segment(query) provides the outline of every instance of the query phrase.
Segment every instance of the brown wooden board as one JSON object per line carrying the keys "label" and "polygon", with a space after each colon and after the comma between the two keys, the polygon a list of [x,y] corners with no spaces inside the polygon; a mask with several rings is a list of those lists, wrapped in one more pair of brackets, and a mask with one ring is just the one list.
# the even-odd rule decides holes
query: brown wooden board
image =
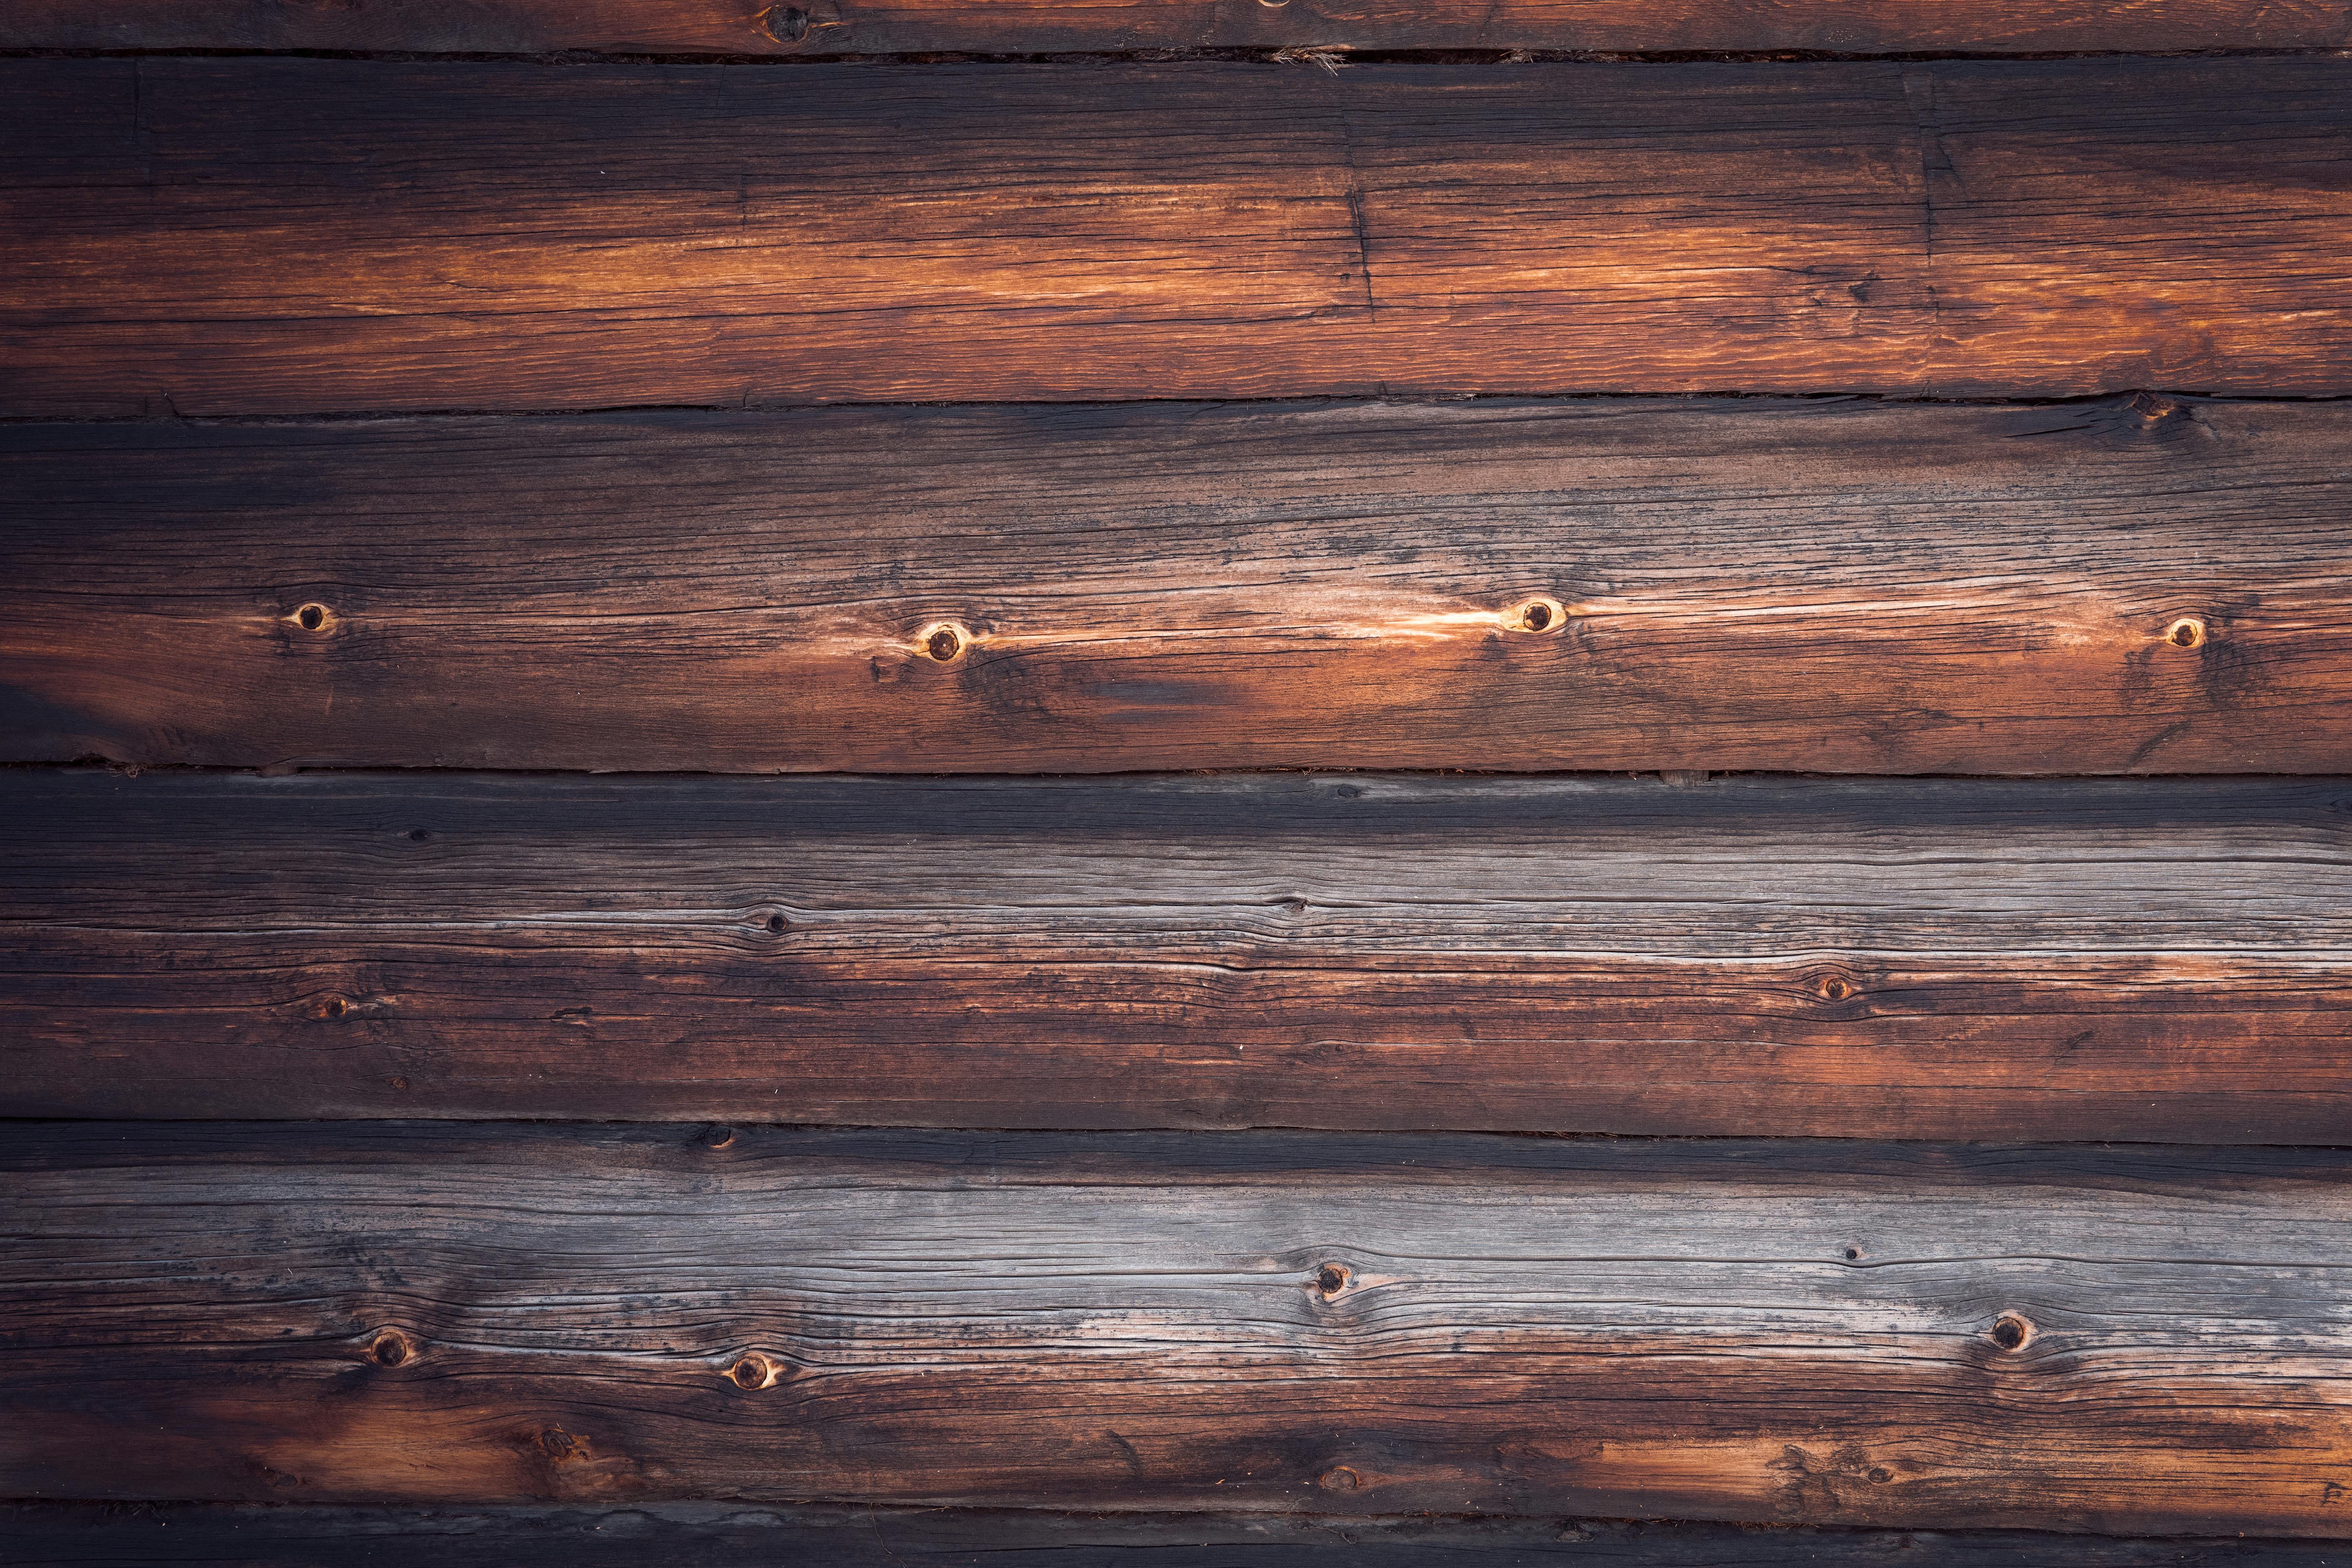
{"label": "brown wooden board", "polygon": [[1942,406],[1800,400],[935,408],[178,426],[165,422],[0,426],[0,756],[25,761],[725,771],[1087,772],[1249,767],[1806,770],[1870,773],[2352,771],[2352,406],[2141,398],[2041,406]]}
{"label": "brown wooden board", "polygon": [[16,1497],[594,1502],[680,1496],[1383,1514],[1491,1511],[1906,1525],[2334,1534],[2352,1485],[2351,1166],[2343,1153],[1375,1137],[856,1133],[382,1123],[336,1127],[75,1123],[24,1127],[0,1153],[12,1236],[0,1265],[9,1331],[10,1422],[0,1432],[0,1487]]}
{"label": "brown wooden board", "polygon": [[865,1568],[1291,1568],[1327,1556],[1360,1568],[1519,1568],[1535,1563],[1612,1568],[2336,1568],[2352,1560],[2347,1542],[2317,1540],[2178,1537],[2132,1540],[2039,1531],[1894,1531],[1778,1524],[1644,1523],[1585,1519],[1310,1517],[1273,1513],[1082,1515],[1028,1510],[638,1502],[608,1509],[536,1505],[455,1508],[341,1508],[298,1504],[0,1505],[0,1531],[12,1568],[89,1568],[198,1563],[330,1568],[778,1568],[807,1563]]}
{"label": "brown wooden board", "polygon": [[1927,1138],[2350,1142],[2352,783],[2267,781],[2095,783],[1494,780],[1302,775],[1053,783],[59,773],[0,774],[0,1037],[6,1052],[0,1112],[17,1116],[704,1118],[759,1121],[1054,1128],[1295,1126]]}
{"label": "brown wooden board", "polygon": [[2352,58],[1616,65],[992,64],[596,67],[247,58],[16,59],[0,72],[0,224],[7,227],[0,413],[30,416],[1339,394],[1752,391],[2014,396],[2130,389],[2311,395],[2352,393]]}
{"label": "brown wooden board", "polygon": [[169,8],[119,0],[7,0],[0,5],[0,47],[100,49],[294,49],[533,54],[571,50],[791,58],[907,51],[1040,52],[1287,46],[1363,49],[1465,48],[1602,51],[2051,52],[2334,48],[2352,41],[2352,9],[2341,0],[2000,0],[1961,7],[1933,0],[1652,0],[1632,5],[1594,0],[1423,0],[1409,6],[1368,0],[1107,0],[1059,5],[1016,0],[977,6],[941,0],[803,0],[768,5],[719,0],[429,0],[394,5],[288,5],[274,0],[235,0]]}

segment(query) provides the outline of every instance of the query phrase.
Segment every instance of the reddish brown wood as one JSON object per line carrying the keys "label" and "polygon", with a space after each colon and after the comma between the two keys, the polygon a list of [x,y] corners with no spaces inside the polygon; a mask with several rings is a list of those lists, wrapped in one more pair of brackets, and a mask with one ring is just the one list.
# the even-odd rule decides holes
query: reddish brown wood
{"label": "reddish brown wood", "polygon": [[2340,781],[2087,784],[1428,780],[1377,775],[1004,783],[299,776],[1,774],[3,1112],[17,1116],[701,1118],[925,1126],[1452,1128],[1639,1133],[2343,1143],[2352,1132],[2347,824],[2352,786]]}
{"label": "reddish brown wood", "polygon": [[1076,407],[363,422],[314,426],[28,425],[0,432],[0,476],[14,501],[0,538],[0,757],[159,763],[1007,773],[1307,766],[2027,773],[2352,770],[2352,585],[2340,542],[2352,496],[2352,407],[2148,399],[2035,408],[1762,402]]}
{"label": "reddish brown wood", "polygon": [[2352,37],[2352,16],[2343,0],[1998,0],[1959,7],[1937,0],[1084,0],[1053,6],[1032,0],[803,0],[763,5],[717,0],[353,0],[331,5],[240,0],[168,7],[130,0],[7,0],[0,5],[0,48],[289,49],[538,53],[567,50],[797,58],[848,53],[964,51],[990,53],[1218,47],[1334,46],[1356,49],[1465,48],[1605,51],[1826,51],[1842,53],[2168,51],[2339,47]]}
{"label": "reddish brown wood", "polygon": [[11,361],[0,413],[38,416],[1423,392],[1821,391],[2007,396],[2121,389],[2344,395],[2352,363],[2352,58],[1793,64],[1367,66],[1334,73],[1286,64],[598,67],[249,59],[19,60],[7,65],[0,125],[12,156],[0,221],[16,238],[0,324]]}
{"label": "reddish brown wood", "polygon": [[730,1128],[58,1126],[26,1128],[0,1152],[11,1421],[0,1429],[0,1483],[16,1496],[618,1504],[674,1496],[1394,1514],[1677,1515],[1795,1522],[2332,1534],[2352,1475],[2352,1283],[2341,1263],[2352,1178],[2342,1154],[1390,1138],[814,1134]]}

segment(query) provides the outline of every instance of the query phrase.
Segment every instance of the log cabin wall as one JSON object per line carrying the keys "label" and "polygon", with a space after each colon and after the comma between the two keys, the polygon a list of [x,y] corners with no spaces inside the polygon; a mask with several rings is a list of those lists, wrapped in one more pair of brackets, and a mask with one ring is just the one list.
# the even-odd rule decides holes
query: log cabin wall
{"label": "log cabin wall", "polygon": [[2330,1564],[2352,1552],[2352,4],[2345,0],[0,0],[0,913],[1,1558],[16,1564],[843,1564],[1256,1568],[1324,1552],[1378,1564]]}

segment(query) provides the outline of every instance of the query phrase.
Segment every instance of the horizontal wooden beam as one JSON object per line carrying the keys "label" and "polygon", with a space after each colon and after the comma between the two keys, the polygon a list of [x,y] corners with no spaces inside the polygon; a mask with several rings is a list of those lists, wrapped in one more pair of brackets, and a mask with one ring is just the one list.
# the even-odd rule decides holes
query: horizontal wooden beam
{"label": "horizontal wooden beam", "polygon": [[23,425],[1,427],[0,757],[249,766],[418,765],[666,771],[1109,772],[1247,767],[1799,770],[1870,773],[2352,771],[2352,574],[2339,544],[2352,501],[2352,406],[2139,398],[2043,406],[1931,406],[1791,400],[1618,400],[1437,405],[1157,405],[205,425]]}
{"label": "horizontal wooden beam", "polygon": [[974,6],[944,0],[812,0],[757,6],[719,0],[434,0],[397,6],[292,6],[254,0],[171,9],[110,0],[14,0],[0,15],[0,48],[275,49],[531,54],[569,50],[789,58],[865,53],[955,51],[1009,53],[1288,46],[1360,49],[1465,48],[1595,51],[1821,51],[1839,53],[2173,51],[2335,48],[2352,41],[2352,7],[2338,0],[1995,0],[1962,8],[1932,0],[1648,0],[1610,5],[1599,0],[1428,0],[1406,9],[1349,0],[1104,0],[1056,5],[1020,0]]}
{"label": "horizontal wooden beam", "polygon": [[646,1117],[926,1126],[1449,1128],[1651,1133],[2346,1142],[2352,789],[2344,780],[2125,784],[1523,781],[1316,775],[1019,783],[323,775],[16,773],[0,775],[0,1032],[10,1043],[0,1113],[45,1117]]}
{"label": "horizontal wooden beam", "polygon": [[2352,58],[1892,63],[1378,65],[1329,72],[1297,64],[632,66],[596,68],[257,58],[16,59],[0,71],[0,220],[15,238],[0,327],[11,347],[0,414],[34,416],[1337,394],[1759,391],[2017,396],[2141,388],[2273,395],[2352,393]]}
{"label": "horizontal wooden beam", "polygon": [[2352,1284],[2343,1267],[2352,1165],[2341,1152],[2063,1150],[1273,1135],[828,1134],[740,1129],[54,1124],[15,1130],[0,1158],[12,1242],[0,1268],[8,1315],[11,1421],[0,1439],[0,1486],[15,1497],[611,1504],[672,1496],[1381,1514],[1499,1511],[1903,1526],[2335,1533],[2352,1482]]}
{"label": "horizontal wooden beam", "polygon": [[1306,1517],[1270,1513],[1069,1514],[1026,1510],[637,1502],[608,1508],[532,1505],[431,1509],[221,1504],[0,1506],[0,1525],[21,1568],[89,1568],[221,1562],[308,1568],[427,1561],[449,1568],[756,1568],[806,1562],[860,1568],[1097,1568],[1130,1563],[1153,1568],[1294,1568],[1307,1552],[1342,1556],[1354,1568],[1519,1568],[1542,1563],[1592,1568],[1882,1568],[1892,1560],[1910,1568],[2155,1568],[2226,1563],[2259,1568],[2331,1568],[2343,1563],[2345,1542],[2315,1540],[2180,1538],[2131,1540],[2036,1531],[1932,1531],[1550,1519]]}

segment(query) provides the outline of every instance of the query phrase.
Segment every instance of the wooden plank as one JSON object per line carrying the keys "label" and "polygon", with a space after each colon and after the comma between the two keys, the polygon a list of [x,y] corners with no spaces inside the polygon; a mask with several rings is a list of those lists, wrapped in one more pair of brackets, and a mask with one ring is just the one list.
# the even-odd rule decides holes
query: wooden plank
{"label": "wooden plank", "polygon": [[422,0],[399,6],[289,6],[268,0],[236,0],[175,9],[96,0],[11,0],[0,9],[0,48],[269,49],[534,54],[570,51],[794,58],[899,52],[971,51],[990,54],[1204,47],[1335,47],[1356,49],[1463,48],[1594,51],[1810,51],[1844,53],[2168,52],[2342,47],[2352,39],[2352,7],[2335,0],[2000,0],[1962,8],[1930,0],[1647,0],[1632,5],[1587,0],[1428,0],[1407,8],[1353,0],[1111,0],[1052,6],[1023,0],[973,6],[943,0],[815,0],[754,7],[722,0]]}
{"label": "wooden plank", "polygon": [[1835,784],[1280,776],[1014,783],[317,775],[286,777],[0,774],[0,1037],[9,1043],[0,1112],[30,1117],[558,1117],[1019,1127],[1300,1127],[2336,1143],[2349,1139],[2351,789],[2345,781]]}
{"label": "wooden plank", "polygon": [[[0,184],[11,246],[0,331],[10,362],[0,413],[33,416],[1321,394],[1757,391],[2015,396],[2128,389],[2320,395],[2352,393],[2352,58],[1878,63],[1382,65],[1330,72],[1289,64],[604,66],[244,58],[34,59],[8,62],[0,132],[33,170]],[[63,91],[79,106],[61,127],[41,100]],[[128,147],[89,150],[93,121]]]}
{"label": "wooden plank", "polygon": [[2348,1557],[2344,1542],[2242,1537],[2126,1540],[2038,1531],[1905,1531],[1557,1519],[1307,1517],[1268,1513],[1073,1515],[1037,1511],[644,1502],[609,1509],[537,1506],[354,1509],[303,1505],[0,1505],[0,1525],[14,1568],[92,1568],[195,1563],[334,1568],[342,1564],[433,1563],[450,1568],[770,1568],[778,1563],[823,1563],[846,1568],[1295,1568],[1303,1553],[1342,1553],[1353,1568],[1506,1568],[1552,1563],[1614,1568],[1881,1568],[1891,1560],[1911,1568],[2201,1568],[2222,1563],[2258,1568],[2340,1568]]}
{"label": "wooden plank", "polygon": [[667,771],[1108,772],[1252,767],[1774,770],[1889,773],[2352,771],[2352,578],[2340,544],[2352,503],[2352,406],[2137,398],[2119,403],[1964,407],[1781,400],[883,409],[236,425],[22,425],[1,429],[0,757],[249,766],[432,765]]}
{"label": "wooden plank", "polygon": [[84,1123],[26,1127],[2,1153],[12,1237],[1,1272],[12,1345],[0,1482],[15,1497],[611,1504],[676,1496],[1371,1514],[1501,1511],[1906,1526],[2336,1533],[2352,1481],[2351,1168],[2343,1153],[1255,1135],[899,1134],[382,1123],[337,1127]]}

